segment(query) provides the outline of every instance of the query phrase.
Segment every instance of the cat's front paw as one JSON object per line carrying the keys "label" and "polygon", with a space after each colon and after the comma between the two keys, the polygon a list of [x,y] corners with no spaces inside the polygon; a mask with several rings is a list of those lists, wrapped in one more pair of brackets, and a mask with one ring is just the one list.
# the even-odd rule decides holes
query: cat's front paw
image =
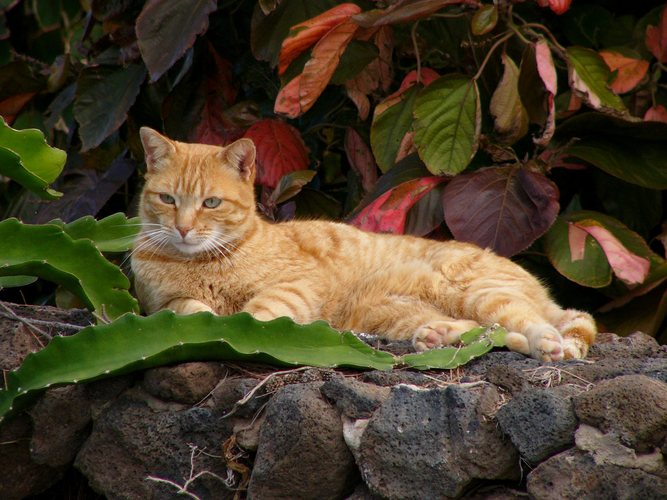
{"label": "cat's front paw", "polygon": [[579,338],[575,337],[565,337],[563,340],[564,359],[580,359],[585,357],[588,351],[588,344],[584,341]]}
{"label": "cat's front paw", "polygon": [[562,360],[564,356],[563,345],[563,339],[560,333],[552,325],[544,324],[529,326],[526,331],[526,336],[528,339],[531,357],[543,361],[558,361]]}
{"label": "cat's front paw", "polygon": [[435,320],[419,327],[413,335],[413,345],[417,351],[424,351],[430,349],[452,344],[458,342],[462,334],[480,326],[477,322],[469,320],[453,320]]}

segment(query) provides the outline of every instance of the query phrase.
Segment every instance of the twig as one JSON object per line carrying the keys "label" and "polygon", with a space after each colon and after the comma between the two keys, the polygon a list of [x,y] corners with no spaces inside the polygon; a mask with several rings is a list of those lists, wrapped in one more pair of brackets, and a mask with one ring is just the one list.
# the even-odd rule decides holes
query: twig
{"label": "twig", "polygon": [[[15,312],[4,303],[0,302],[0,306],[7,312],[0,312],[0,317],[16,320],[31,326],[38,325],[79,331],[87,327],[64,322],[47,320],[42,320],[31,318],[30,319],[18,316]],[[51,337],[48,333],[39,329],[39,333],[44,335],[50,339]]]}
{"label": "twig", "polygon": [[258,390],[265,385],[268,381],[277,376],[305,370],[312,368],[313,367],[307,366],[276,372],[271,373],[263,379],[251,390],[240,400],[236,402],[231,410],[226,414],[221,417],[223,418],[227,418],[234,414],[239,408],[252,399]]}
{"label": "twig", "polygon": [[176,493],[186,495],[196,500],[201,500],[199,496],[189,491],[188,488],[192,483],[201,477],[206,476],[210,476],[215,478],[227,485],[227,481],[211,471],[205,470],[195,474],[194,472],[195,466],[194,462],[196,457],[204,452],[204,450],[199,450],[197,446],[192,444],[187,445],[191,448],[190,461],[190,470],[188,479],[181,485],[171,480],[153,476],[147,476],[146,479],[156,482],[169,485],[177,489]]}
{"label": "twig", "polygon": [[415,54],[416,60],[417,84],[422,83],[421,68],[421,61],[419,49],[417,42],[416,35],[416,31],[420,21],[416,21],[412,27],[411,32],[411,37],[413,45],[413,49]]}

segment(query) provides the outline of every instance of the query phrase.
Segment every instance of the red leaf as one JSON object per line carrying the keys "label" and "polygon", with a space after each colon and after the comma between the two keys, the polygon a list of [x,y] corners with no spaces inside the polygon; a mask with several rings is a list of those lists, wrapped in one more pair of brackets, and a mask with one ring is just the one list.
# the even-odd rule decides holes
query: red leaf
{"label": "red leaf", "polygon": [[362,186],[365,192],[370,192],[377,180],[377,165],[370,148],[354,128],[348,127],[346,131],[344,146],[348,160],[351,166],[359,175],[362,181]]}
{"label": "red leaf", "polygon": [[309,110],[326,87],[334,73],[342,55],[358,28],[356,24],[348,21],[336,26],[320,39],[312,50],[311,57],[306,64],[302,73],[287,84],[278,94],[274,108],[274,112],[284,114],[291,118],[295,118]]}
{"label": "red leaf", "polygon": [[645,42],[646,46],[657,59],[659,62],[663,63],[667,62],[667,6],[662,11],[659,24],[658,26],[648,26],[646,30]]}
{"label": "red leaf", "polygon": [[281,76],[290,64],[303,52],[318,41],[328,32],[333,28],[346,21],[353,15],[361,12],[361,9],[357,5],[349,3],[344,3],[330,9],[315,17],[296,25],[291,28],[287,37],[283,40],[279,58],[278,72]]}
{"label": "red leaf", "polygon": [[11,96],[1,101],[0,102],[0,117],[1,115],[10,126],[18,114],[22,109],[32,98],[37,92],[28,92]]}
{"label": "red leaf", "polygon": [[544,84],[546,89],[553,95],[557,94],[557,76],[555,67],[550,49],[546,40],[540,39],[535,45],[535,53],[538,72],[540,77]]}
{"label": "red leaf", "polygon": [[385,192],[360,211],[350,223],[358,228],[375,232],[386,232],[400,234],[404,232],[407,213],[412,206],[436,186],[446,180],[442,177],[425,177],[411,180],[403,183]]}
{"label": "red leaf", "polygon": [[645,114],[643,118],[644,121],[655,121],[667,123],[667,109],[662,105],[657,105],[648,109]]}
{"label": "red leaf", "polygon": [[643,80],[647,73],[649,68],[649,62],[644,60],[627,57],[618,52],[610,50],[605,50],[598,52],[612,72],[617,70],[617,74],[609,86],[615,93],[620,94],[627,92],[633,89]]}
{"label": "red leaf", "polygon": [[254,124],[245,132],[244,137],[252,139],[257,149],[256,163],[257,169],[256,183],[271,188],[275,188],[282,176],[290,172],[306,169],[309,165],[308,150],[303,141],[298,130],[285,122],[275,119],[263,119]]}
{"label": "red leaf", "polygon": [[538,0],[538,4],[542,7],[549,6],[554,13],[560,15],[566,12],[569,8],[572,0]]}
{"label": "red leaf", "polygon": [[242,136],[242,130],[237,126],[225,115],[225,111],[235,102],[237,95],[237,90],[234,85],[232,64],[219,56],[213,46],[209,44],[208,49],[209,60],[206,66],[206,73],[199,91],[203,97],[204,101],[201,111],[200,119],[195,128],[188,136],[191,141],[205,144],[220,145],[227,145]]}
{"label": "red leaf", "polygon": [[482,247],[487,247],[504,256],[511,256],[525,249],[539,237],[546,232],[555,220],[559,210],[559,194],[557,186],[543,175],[516,167],[499,167],[479,170],[468,174],[458,175],[446,186],[443,198],[445,221],[457,240],[473,242]]}
{"label": "red leaf", "polygon": [[405,23],[425,18],[430,16],[439,10],[447,6],[461,4],[479,6],[480,2],[476,0],[402,0],[387,8],[382,10],[378,9],[371,10],[354,16],[353,20],[362,27],[374,27],[392,24]]}
{"label": "red leaf", "polygon": [[634,285],[643,283],[648,275],[650,264],[649,260],[641,257],[629,251],[612,233],[595,221],[589,220],[579,222],[570,224],[570,227],[575,226],[589,235],[593,237],[602,248],[614,273],[620,280],[629,285]]}
{"label": "red leaf", "polygon": [[585,243],[588,233],[581,228],[575,223],[568,223],[568,238],[571,257],[571,261],[574,262],[584,259],[585,251]]}

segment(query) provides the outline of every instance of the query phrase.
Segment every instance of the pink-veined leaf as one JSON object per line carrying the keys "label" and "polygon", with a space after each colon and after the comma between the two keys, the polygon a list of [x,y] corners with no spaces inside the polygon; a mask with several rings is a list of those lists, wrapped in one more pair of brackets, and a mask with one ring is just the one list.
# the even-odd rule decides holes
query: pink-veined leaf
{"label": "pink-veined leaf", "polygon": [[[608,230],[595,220],[585,220],[574,223],[570,223],[570,235],[572,231],[572,226],[576,226],[579,230],[583,231],[595,239],[602,249],[611,267],[613,272],[620,280],[629,285],[636,285],[644,282],[649,273],[650,263],[648,259],[639,256],[631,252]],[[581,242],[581,249],[575,248],[573,253],[572,246],[572,237],[570,237],[572,260],[575,261],[575,252],[583,258],[584,242]],[[575,243],[579,244],[579,237],[575,237]]]}
{"label": "pink-veined leaf", "polygon": [[256,160],[257,172],[256,183],[274,189],[282,177],[289,172],[308,169],[309,161],[308,156],[309,152],[302,139],[298,130],[283,121],[275,119],[264,119],[253,124],[246,132],[244,137],[252,139],[257,151]]}
{"label": "pink-veined leaf", "polygon": [[585,247],[586,239],[588,236],[588,232],[579,227],[576,223],[568,223],[568,238],[572,263],[573,262],[583,260],[585,256]]}
{"label": "pink-veined leaf", "polygon": [[375,9],[355,15],[352,19],[358,24],[363,27],[374,27],[393,24],[404,23],[426,18],[443,8],[447,6],[461,4],[479,6],[480,2],[476,0],[400,0],[389,7],[385,9]]}
{"label": "pink-veined leaf", "polygon": [[541,38],[535,45],[535,54],[537,65],[538,73],[548,92],[554,95],[557,95],[557,77],[556,70],[551,51],[548,44],[545,39]]}
{"label": "pink-veined leaf", "polygon": [[349,21],[338,25],[332,29],[318,41],[311,53],[311,57],[304,66],[303,72],[288,83],[278,94],[274,109],[275,113],[281,113],[291,118],[295,118],[309,110],[324,90],[334,73],[345,49],[352,39],[359,26]]}
{"label": "pink-veined leaf", "polygon": [[667,109],[662,105],[658,104],[658,105],[652,107],[648,109],[644,115],[643,120],[646,121],[656,121],[660,122],[667,123]]}
{"label": "pink-veined leaf", "polygon": [[559,211],[559,192],[557,186],[543,175],[517,167],[492,167],[457,176],[449,182],[444,191],[443,202],[446,223],[457,240],[472,242],[483,248],[490,248],[500,255],[511,256],[525,249],[550,228]]}
{"label": "pink-veined leaf", "polygon": [[667,7],[665,7],[661,13],[659,24],[658,26],[648,26],[646,30],[645,42],[646,46],[656,58],[659,62],[663,63],[667,62]]}
{"label": "pink-veined leaf", "polygon": [[279,59],[278,71],[281,76],[290,64],[303,52],[314,44],[333,28],[349,19],[352,15],[360,13],[361,9],[357,5],[350,3],[343,3],[332,8],[315,17],[293,26],[282,44]]}
{"label": "pink-veined leaf", "polygon": [[365,192],[370,192],[377,180],[377,165],[370,148],[354,128],[348,127],[346,130],[344,145],[348,161],[351,166],[360,177],[362,182],[362,186]]}
{"label": "pink-veined leaf", "polygon": [[361,229],[374,232],[386,232],[400,234],[404,233],[407,214],[411,207],[437,185],[445,181],[443,177],[422,177],[405,182],[385,192],[364,208],[349,223]]}
{"label": "pink-veined leaf", "polygon": [[605,50],[598,52],[612,72],[616,71],[618,72],[609,86],[615,93],[620,94],[628,92],[635,88],[645,77],[649,68],[649,62],[644,60],[624,56],[620,52],[609,50]]}

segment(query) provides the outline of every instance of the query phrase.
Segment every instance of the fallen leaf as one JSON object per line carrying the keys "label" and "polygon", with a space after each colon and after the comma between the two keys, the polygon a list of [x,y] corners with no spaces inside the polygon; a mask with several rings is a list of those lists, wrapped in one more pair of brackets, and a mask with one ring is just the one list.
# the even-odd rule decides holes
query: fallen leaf
{"label": "fallen leaf", "polygon": [[617,70],[617,73],[610,85],[610,87],[616,94],[620,94],[628,92],[635,88],[645,77],[649,68],[649,62],[644,60],[624,56],[620,52],[608,50],[598,52],[612,72]]}

